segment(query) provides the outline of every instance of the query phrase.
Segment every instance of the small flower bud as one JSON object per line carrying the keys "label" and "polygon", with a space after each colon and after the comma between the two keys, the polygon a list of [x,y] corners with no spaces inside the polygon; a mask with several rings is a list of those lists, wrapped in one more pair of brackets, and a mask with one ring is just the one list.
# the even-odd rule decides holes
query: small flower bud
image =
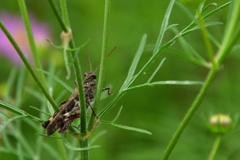
{"label": "small flower bud", "polygon": [[223,114],[216,114],[210,117],[209,122],[210,130],[215,133],[222,134],[224,134],[228,132],[232,129],[233,125],[232,124],[232,120],[230,116]]}
{"label": "small flower bud", "polygon": [[72,31],[70,30],[67,31],[69,32],[65,32],[63,31],[60,36],[61,39],[63,44],[67,44],[71,41],[72,37]]}

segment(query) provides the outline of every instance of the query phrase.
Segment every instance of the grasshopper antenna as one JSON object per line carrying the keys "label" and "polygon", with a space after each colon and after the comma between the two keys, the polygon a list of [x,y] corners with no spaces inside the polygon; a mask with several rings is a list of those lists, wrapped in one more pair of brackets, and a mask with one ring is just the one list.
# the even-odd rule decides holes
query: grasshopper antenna
{"label": "grasshopper antenna", "polygon": [[86,52],[88,59],[90,70],[91,72],[92,70],[92,66],[89,54],[88,49],[86,49]]}
{"label": "grasshopper antenna", "polygon": [[[106,59],[111,55],[116,48],[116,45],[107,55],[105,58]],[[100,66],[99,64],[98,66],[95,70],[95,74],[97,70]]]}

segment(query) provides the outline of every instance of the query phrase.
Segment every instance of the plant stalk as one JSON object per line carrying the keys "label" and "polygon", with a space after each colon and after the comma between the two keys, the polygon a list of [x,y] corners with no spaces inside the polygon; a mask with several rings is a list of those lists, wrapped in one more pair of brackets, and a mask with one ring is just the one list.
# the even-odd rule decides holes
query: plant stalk
{"label": "plant stalk", "polygon": [[212,147],[211,151],[209,155],[208,160],[214,160],[215,157],[218,149],[219,148],[222,137],[221,135],[218,135],[215,140]]}
{"label": "plant stalk", "polygon": [[22,60],[24,64],[29,71],[35,81],[40,88],[43,93],[55,110],[59,110],[57,105],[56,105],[54,101],[48,92],[45,88],[38,76],[35,72],[33,68],[31,66],[27,59],[24,55],[20,48],[19,47],[16,42],[11,35],[2,22],[1,20],[0,23],[0,27],[3,31],[4,33],[7,37],[15,49]]}
{"label": "plant stalk", "polygon": [[[101,54],[100,69],[98,77],[98,83],[97,88],[94,105],[93,108],[95,112],[96,113],[97,113],[97,109],[99,105],[100,101],[101,94],[103,86],[103,81],[105,65],[106,55],[107,51],[107,47],[108,35],[107,37],[108,31],[108,27],[110,11],[111,0],[105,0],[104,15],[103,32],[102,47]],[[88,127],[88,131],[91,131],[93,128],[95,119],[95,115],[93,113],[90,119]]]}
{"label": "plant stalk", "polygon": [[206,79],[205,83],[202,87],[196,98],[191,106],[185,115],[179,126],[176,131],[169,143],[163,155],[162,160],[167,160],[169,157],[173,149],[177,143],[182,133],[186,127],[190,120],[193,116],[195,112],[196,112],[198,108],[205,96],[216,74],[217,70],[217,69],[214,68],[210,70]]}

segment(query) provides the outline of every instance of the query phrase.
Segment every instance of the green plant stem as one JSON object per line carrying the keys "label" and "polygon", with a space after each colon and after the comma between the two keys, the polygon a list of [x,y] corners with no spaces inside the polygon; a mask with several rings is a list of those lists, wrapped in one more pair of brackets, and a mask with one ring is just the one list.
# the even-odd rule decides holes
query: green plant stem
{"label": "green plant stem", "polygon": [[[214,60],[216,65],[212,65],[212,67],[210,71],[209,72],[204,85],[201,89],[194,101],[193,103],[184,117],[180,124],[169,143],[163,155],[162,160],[167,160],[170,155],[172,151],[179,139],[183,131],[189,122],[201,103],[207,92],[207,91],[215,76],[217,71],[217,69],[222,63],[227,54],[229,53],[234,44],[237,40],[240,33],[240,30],[237,24],[238,24],[240,9],[240,1],[236,0],[235,1],[233,0],[232,7],[233,5],[233,11],[232,9],[231,15],[228,20],[228,26],[225,31],[225,33],[221,47],[219,51]],[[234,37],[234,33],[238,33],[235,35]]]}
{"label": "green plant stem", "polygon": [[[88,160],[89,157],[88,153],[89,154],[88,150],[85,150],[81,151],[81,160]],[[79,141],[81,149],[82,148],[87,148],[88,146],[88,139],[83,139]]]}
{"label": "green plant stem", "polygon": [[[108,36],[107,38],[108,28],[108,23],[109,19],[110,11],[111,0],[105,0],[104,13],[103,33],[102,46],[101,54],[100,69],[98,79],[97,92],[95,98],[94,107],[93,107],[95,112],[97,112],[97,109],[99,105],[100,101],[101,94],[103,86],[103,81],[105,65],[106,56],[107,48],[107,44]],[[95,116],[93,113],[89,121],[88,130],[91,131],[94,125],[95,117]]]}
{"label": "green plant stem", "polygon": [[61,17],[58,12],[53,1],[54,0],[48,0],[48,1],[50,5],[52,10],[53,10],[54,14],[56,17],[64,32],[68,32],[68,30],[67,26],[66,26],[61,18]]}
{"label": "green plant stem", "polygon": [[[33,56],[34,62],[37,68],[42,70],[42,66],[40,60],[40,58],[39,58],[37,50],[36,45],[32,31],[32,30],[28,14],[25,2],[25,0],[18,0],[18,2],[22,17],[25,25],[26,31],[28,38],[28,39],[31,49]],[[40,72],[39,77],[44,86],[46,87],[46,81],[43,73],[41,73]]]}
{"label": "green plant stem", "polygon": [[222,45],[215,58],[217,59],[214,59],[218,62],[218,66],[219,65],[223,62],[224,58],[228,55],[233,44],[239,39],[240,33],[239,21],[240,19],[240,1],[238,0],[233,0],[231,6],[232,6],[232,10],[231,17],[229,18],[227,27],[225,30],[224,39],[223,37]]}
{"label": "green plant stem", "polygon": [[68,28],[70,28],[69,18],[68,17],[68,13],[67,9],[66,0],[60,0],[61,10],[62,16],[64,23],[67,27]]}
{"label": "green plant stem", "polygon": [[45,96],[48,100],[51,105],[52,105],[55,110],[59,110],[57,105],[56,105],[54,101],[48,92],[45,88],[43,84],[42,84],[40,79],[39,79],[37,74],[35,72],[21,50],[11,35],[2,22],[1,20],[0,23],[0,27],[3,31],[6,36],[13,46],[22,60],[24,64],[29,71],[35,81],[42,91]]}
{"label": "green plant stem", "polygon": [[[81,126],[80,131],[81,135],[84,136],[87,134],[86,109],[86,105],[85,101],[84,90],[82,82],[83,82],[82,78],[82,74],[81,70],[80,61],[77,53],[78,51],[77,50],[71,52],[72,62],[73,60],[75,76],[77,81],[78,86],[79,96],[81,111],[80,122]],[[62,20],[52,0],[49,0],[50,5],[61,26],[63,30],[63,31],[67,33],[69,31],[68,27],[70,27],[70,24],[65,24],[68,23],[69,23],[69,20],[67,10],[66,0],[61,0],[62,13],[65,23]],[[84,160],[88,160],[88,150],[83,150],[85,151],[80,151],[81,153],[81,159]],[[88,143],[87,139],[81,139],[80,142],[80,147],[85,148],[89,147],[88,146]],[[72,38],[69,44],[69,45],[71,49],[75,49],[75,43],[73,37]]]}
{"label": "green plant stem", "polygon": [[214,160],[215,156],[220,145],[220,144],[222,137],[223,136],[219,135],[215,138],[215,140],[212,147],[211,151],[209,155],[208,160]]}
{"label": "green plant stem", "polygon": [[[83,136],[87,134],[86,119],[86,106],[84,93],[83,86],[82,82],[83,82],[82,78],[82,74],[80,64],[79,58],[77,52],[77,50],[75,51],[74,52],[75,46],[74,38],[73,37],[69,44],[70,48],[74,50],[71,53],[72,60],[74,65],[74,70],[78,86],[80,103],[81,109],[81,118],[80,116],[81,122],[81,133]],[[63,31],[67,33],[70,30],[66,27],[68,26],[62,21],[61,17],[57,11],[55,5],[52,0],[49,0],[50,5],[57,19],[63,30]],[[62,9],[62,11],[67,13],[62,13],[64,14],[62,15],[67,17],[64,17],[65,21],[69,22],[68,17],[67,8]],[[65,4],[60,5],[63,7],[67,7],[66,4],[66,1],[62,0],[61,3],[65,3]]]}
{"label": "green plant stem", "polygon": [[176,144],[178,141],[182,133],[190,120],[193,116],[194,114],[197,110],[202,101],[206,94],[209,87],[212,82],[215,75],[217,71],[218,70],[214,68],[210,70],[206,79],[205,83],[202,87],[196,98],[191,106],[185,115],[179,126],[176,131],[168,145],[165,151],[164,152],[164,156],[163,154],[162,160],[167,160]]}

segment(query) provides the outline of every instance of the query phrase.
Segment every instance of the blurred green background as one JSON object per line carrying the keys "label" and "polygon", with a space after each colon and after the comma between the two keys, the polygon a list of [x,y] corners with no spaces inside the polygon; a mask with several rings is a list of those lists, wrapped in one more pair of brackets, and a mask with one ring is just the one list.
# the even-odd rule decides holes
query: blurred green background
{"label": "blurred green background", "polygon": [[[95,159],[104,160],[108,159],[121,160],[125,159],[148,160],[160,159],[163,152],[169,141],[184,115],[198,93],[200,86],[169,86],[149,87],[127,93],[107,115],[103,119],[110,120],[114,117],[121,106],[123,106],[123,110],[117,123],[145,129],[152,132],[152,136],[123,130],[102,124],[96,130],[93,136],[103,130],[108,132],[96,142],[102,148],[89,151],[91,159]],[[155,44],[163,18],[165,12],[168,5],[169,0],[151,0],[147,1],[139,0],[124,1],[118,0],[112,0],[109,28],[109,36],[108,49],[109,51],[116,46],[116,50],[107,60],[105,86],[111,86],[113,94],[117,92],[127,75],[128,69],[140,43],[141,38],[144,33],[148,34],[147,46],[151,46]],[[209,153],[215,137],[207,128],[208,117],[212,114],[217,113],[223,113],[231,115],[233,119],[239,114],[240,94],[240,80],[239,63],[240,57],[239,50],[235,49],[228,57],[225,61],[200,108],[195,115],[181,137],[179,142],[173,152],[170,159],[190,159],[199,160],[206,159]],[[67,1],[71,26],[74,37],[77,45],[81,45],[89,39],[92,39],[87,46],[94,69],[98,66],[100,62],[101,43],[102,37],[103,21],[104,1],[82,0],[80,1],[74,0]],[[170,54],[167,51],[159,57],[157,61],[138,82],[144,82],[151,74],[154,69],[161,60],[166,57],[166,61],[154,79],[154,81],[165,80],[198,80],[203,81],[207,74],[207,70]],[[43,23],[48,24],[51,29],[52,36],[52,40],[56,45],[61,43],[59,36],[62,30],[53,14],[47,1],[33,1],[27,0],[26,3],[30,14]],[[238,123],[234,130],[224,137],[216,158],[219,160],[236,159],[240,158],[239,127]],[[74,79],[73,75],[69,81],[65,79],[66,73],[61,55],[61,51],[53,48],[48,42],[45,43],[49,48],[44,50],[41,56],[44,69],[49,70],[50,66],[56,63],[56,75],[74,88]],[[192,21],[179,7],[175,5],[170,20],[170,24],[178,24],[178,28],[182,29]],[[205,57],[206,50],[199,30],[185,36],[185,37],[195,49]],[[0,62],[1,76],[0,80],[1,90],[0,92],[4,92],[4,85],[9,77],[9,72],[13,66],[7,58],[0,56]],[[17,1],[2,1],[0,5],[0,13],[7,12],[15,15],[19,15],[19,9]],[[24,97],[21,108],[38,116],[38,112],[34,112],[28,106],[38,106],[39,101],[34,99],[30,94],[23,91]],[[221,42],[225,25],[208,28],[210,33]],[[224,9],[207,20],[211,21],[219,21],[226,22],[228,8]],[[194,15],[200,1],[188,0],[181,1]],[[29,126],[25,126],[22,122],[23,131],[29,139],[31,144],[34,145],[36,136]],[[85,52],[85,49],[81,51],[80,59],[84,72],[89,70],[89,66]],[[57,97],[61,93],[64,88],[54,83],[53,97]],[[142,57],[140,65],[144,64],[152,54],[151,50],[146,50]],[[0,153],[1,159],[16,159],[16,156],[5,153]],[[37,88],[29,74],[25,86]],[[165,42],[174,36],[173,32],[169,31],[164,39]],[[181,50],[180,46],[177,42],[171,47],[176,49]],[[215,2],[220,5],[226,2],[225,0],[219,0]],[[42,156],[47,158],[49,154],[45,151]],[[71,94],[67,92],[62,99],[66,98]],[[52,145],[56,145],[54,140],[50,140]],[[13,98],[15,95],[14,90],[12,92]],[[46,144],[49,140],[46,138]]]}

